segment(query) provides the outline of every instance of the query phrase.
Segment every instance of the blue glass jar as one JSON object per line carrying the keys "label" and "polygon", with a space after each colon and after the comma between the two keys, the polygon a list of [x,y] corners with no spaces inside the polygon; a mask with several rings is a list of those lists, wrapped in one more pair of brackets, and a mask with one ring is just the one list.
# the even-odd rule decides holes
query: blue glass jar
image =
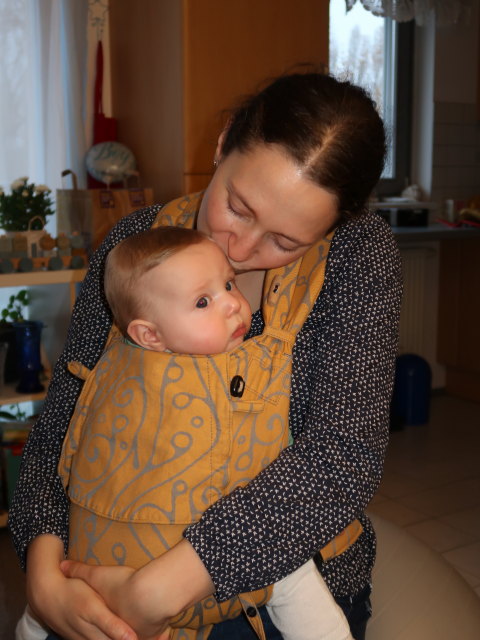
{"label": "blue glass jar", "polygon": [[20,393],[33,393],[43,391],[44,387],[41,383],[39,378],[43,368],[41,361],[40,340],[43,323],[36,321],[13,322],[13,327],[15,331],[15,338],[17,362],[17,367],[19,380],[15,390]]}

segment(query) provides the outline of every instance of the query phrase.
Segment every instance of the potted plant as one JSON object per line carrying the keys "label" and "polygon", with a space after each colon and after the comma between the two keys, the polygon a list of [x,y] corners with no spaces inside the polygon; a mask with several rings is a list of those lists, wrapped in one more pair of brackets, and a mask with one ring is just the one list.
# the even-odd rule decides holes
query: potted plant
{"label": "potted plant", "polygon": [[38,378],[43,369],[40,352],[40,340],[43,323],[24,319],[23,311],[28,305],[30,301],[29,291],[24,289],[15,294],[10,296],[8,304],[1,312],[1,324],[5,328],[9,326],[14,329],[14,340],[9,347],[9,351],[13,356],[13,363],[7,359],[5,370],[7,381],[11,375],[11,371],[9,367],[13,366],[19,379],[16,390],[22,393],[31,393],[41,391],[45,389]]}
{"label": "potted plant", "polygon": [[17,293],[10,296],[8,304],[0,313],[0,321],[5,323],[21,322],[25,320],[23,314],[23,309],[27,307],[30,302],[30,294],[28,290],[22,289]]}
{"label": "potted plant", "polygon": [[[22,177],[11,183],[11,194],[6,194],[0,187],[0,228],[8,232],[14,232],[43,229],[48,217],[54,213],[52,200],[50,196],[51,190],[45,185],[36,185],[33,183],[29,183],[27,177]],[[31,222],[34,217],[35,221]]]}
{"label": "potted plant", "polygon": [[1,430],[0,439],[3,444],[8,443],[12,443],[16,444],[25,442],[31,428],[38,416],[30,416],[21,408],[19,404],[9,406],[10,411],[0,410],[0,426]]}
{"label": "potted plant", "polygon": [[14,181],[11,185],[11,194],[6,194],[0,187],[0,226],[4,231],[6,236],[12,238],[13,247],[15,247],[16,239],[20,237],[18,250],[26,251],[29,257],[35,255],[32,250],[33,245],[38,243],[45,233],[44,228],[48,217],[54,213],[50,189],[45,185],[37,185],[28,182],[28,177],[23,177]]}
{"label": "potted plant", "polygon": [[0,350],[1,354],[3,350],[4,364],[4,383],[11,383],[18,380],[15,331],[12,323],[23,318],[23,310],[29,303],[30,299],[29,292],[23,288],[17,293],[10,296],[7,304],[0,312],[0,344],[8,345]]}

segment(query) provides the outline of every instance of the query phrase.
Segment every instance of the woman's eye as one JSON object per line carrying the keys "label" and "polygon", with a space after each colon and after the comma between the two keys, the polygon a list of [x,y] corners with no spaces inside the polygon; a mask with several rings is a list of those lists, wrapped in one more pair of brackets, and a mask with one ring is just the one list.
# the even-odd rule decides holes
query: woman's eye
{"label": "woman's eye", "polygon": [[208,299],[205,297],[200,297],[196,303],[196,307],[202,309],[207,307],[208,305]]}
{"label": "woman's eye", "polygon": [[296,246],[288,248],[280,244],[276,238],[274,238],[273,241],[276,248],[283,252],[288,253],[292,253],[298,250],[299,247]]}
{"label": "woman's eye", "polygon": [[233,215],[239,218],[243,218],[247,217],[242,213],[237,210],[229,203],[228,202],[227,207],[229,212]]}
{"label": "woman's eye", "polygon": [[229,282],[228,280],[225,287],[227,291],[231,291],[232,290],[234,286],[234,283],[231,279]]}

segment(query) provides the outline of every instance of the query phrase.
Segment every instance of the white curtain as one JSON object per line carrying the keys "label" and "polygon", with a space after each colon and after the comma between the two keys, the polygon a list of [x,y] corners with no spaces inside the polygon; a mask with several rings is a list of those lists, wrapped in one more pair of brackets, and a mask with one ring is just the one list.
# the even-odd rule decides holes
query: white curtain
{"label": "white curtain", "polygon": [[[421,25],[425,24],[430,13],[434,11],[435,17],[435,22],[437,26],[446,26],[460,23],[468,18],[470,10],[472,4],[471,0],[359,0],[364,8],[376,15],[384,17],[389,17],[399,22],[407,21],[415,19],[417,24]],[[345,0],[348,12],[358,0]]]}
{"label": "white curtain", "polygon": [[61,186],[61,172],[67,168],[74,170],[80,178],[80,184],[84,183],[84,159],[86,148],[83,101],[85,93],[87,46],[87,22],[88,0],[0,0],[0,145],[0,186],[9,191],[11,181],[19,177],[28,176],[31,181],[48,185],[55,195],[55,189]]}

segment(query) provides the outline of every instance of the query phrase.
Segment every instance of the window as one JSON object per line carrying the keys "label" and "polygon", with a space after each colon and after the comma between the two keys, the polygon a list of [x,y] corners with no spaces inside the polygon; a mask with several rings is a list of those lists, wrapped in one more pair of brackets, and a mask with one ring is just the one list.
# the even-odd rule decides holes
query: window
{"label": "window", "polygon": [[[83,120],[83,92],[85,76],[88,3],[69,0],[0,0],[0,54],[2,62],[0,66],[0,136],[2,142],[0,153],[0,185],[9,191],[9,184],[20,177],[28,176],[31,182],[48,184],[55,196],[55,187],[61,187],[61,172],[69,167],[80,177],[84,171],[85,138]],[[49,225],[50,232],[55,233],[54,220]]]}
{"label": "window", "polygon": [[329,46],[330,72],[337,77],[346,78],[368,90],[377,104],[380,113],[384,121],[387,133],[388,145],[385,169],[377,189],[379,194],[386,195],[398,194],[405,186],[409,178],[410,164],[411,98],[412,74],[413,23],[396,23],[392,19],[375,16],[358,3],[346,14],[345,0],[330,0],[330,41]]}

